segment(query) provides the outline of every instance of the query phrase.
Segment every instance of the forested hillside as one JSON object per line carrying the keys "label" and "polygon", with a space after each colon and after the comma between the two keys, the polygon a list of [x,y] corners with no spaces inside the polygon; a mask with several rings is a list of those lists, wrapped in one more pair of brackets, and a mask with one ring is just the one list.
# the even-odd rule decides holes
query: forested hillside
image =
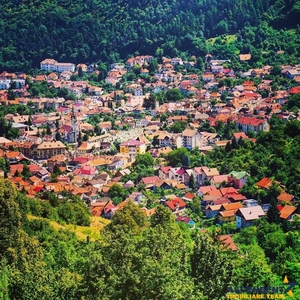
{"label": "forested hillside", "polygon": [[[247,42],[253,46],[265,42],[270,36],[274,36],[268,25],[274,26],[278,29],[289,28],[297,28],[300,18],[300,1],[295,0],[285,1],[263,0],[252,1],[210,0],[191,0],[187,1],[179,0],[170,1],[154,0],[120,0],[116,1],[102,0],[54,0],[42,1],[38,0],[8,1],[0,0],[2,11],[0,17],[0,70],[27,70],[33,67],[38,67],[41,60],[47,57],[51,57],[61,61],[82,62],[94,62],[100,59],[104,61],[116,61],[119,57],[124,58],[138,51],[143,54],[171,55],[175,56],[184,52],[188,55],[202,56],[207,52],[206,39],[224,34],[236,33],[240,35],[238,42]],[[280,44],[284,44],[288,41],[284,39],[271,42],[274,49],[282,48]],[[237,50],[248,50],[240,44]],[[224,53],[228,55],[233,53]]]}

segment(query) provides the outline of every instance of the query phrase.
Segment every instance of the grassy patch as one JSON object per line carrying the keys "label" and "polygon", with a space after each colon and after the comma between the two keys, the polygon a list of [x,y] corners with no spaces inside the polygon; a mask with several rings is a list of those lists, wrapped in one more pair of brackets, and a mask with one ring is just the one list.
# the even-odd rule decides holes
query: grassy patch
{"label": "grassy patch", "polygon": [[102,228],[110,222],[109,220],[103,218],[97,217],[91,217],[91,225],[89,226],[79,226],[70,224],[66,225],[59,224],[58,222],[43,218],[30,215],[27,215],[28,219],[31,220],[38,219],[42,219],[47,220],[52,227],[56,230],[67,230],[71,232],[74,232],[79,239],[85,240],[89,236],[91,241],[94,241],[100,239],[100,232]]}
{"label": "grassy patch", "polygon": [[[222,43],[230,44],[236,41],[237,38],[236,35],[232,34],[234,35],[230,35],[220,36],[220,37],[222,41]],[[210,45],[214,45],[215,42],[218,37],[213,37],[215,38],[211,38],[207,40],[207,44]]]}

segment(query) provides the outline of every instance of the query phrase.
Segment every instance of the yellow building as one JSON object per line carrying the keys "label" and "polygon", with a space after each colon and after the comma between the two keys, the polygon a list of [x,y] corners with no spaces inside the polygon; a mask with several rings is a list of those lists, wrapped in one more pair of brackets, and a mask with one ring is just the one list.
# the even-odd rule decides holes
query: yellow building
{"label": "yellow building", "polygon": [[129,154],[130,157],[134,157],[139,154],[144,154],[146,151],[146,144],[143,142],[136,140],[129,140],[131,141],[124,142],[120,144],[120,153],[123,154]]}

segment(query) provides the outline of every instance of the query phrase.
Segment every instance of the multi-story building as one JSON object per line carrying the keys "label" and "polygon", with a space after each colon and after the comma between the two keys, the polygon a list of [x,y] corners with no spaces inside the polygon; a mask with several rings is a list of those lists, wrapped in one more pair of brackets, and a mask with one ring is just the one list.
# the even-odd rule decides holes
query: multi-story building
{"label": "multi-story building", "polygon": [[50,142],[43,142],[36,147],[35,151],[33,151],[33,157],[40,159],[50,158],[51,157],[56,155],[65,154],[66,152],[66,147],[62,142],[58,141],[52,141]]}
{"label": "multi-story building", "polygon": [[120,153],[125,154],[129,154],[130,157],[135,157],[139,154],[144,154],[146,151],[146,144],[143,142],[136,140],[130,140],[120,144]]}
{"label": "multi-story building", "polygon": [[40,64],[40,65],[41,70],[48,71],[53,71],[60,72],[67,71],[74,72],[75,70],[75,64],[69,63],[60,63],[53,59],[44,59]]}
{"label": "multi-story building", "polygon": [[182,132],[182,147],[186,148],[190,150],[200,146],[200,135],[198,131],[196,130],[187,129]]}
{"label": "multi-story building", "polygon": [[35,142],[27,141],[23,143],[20,146],[21,151],[26,157],[36,159],[47,159],[53,156],[63,154],[63,156],[66,152],[66,147],[63,143],[59,141],[43,142]]}

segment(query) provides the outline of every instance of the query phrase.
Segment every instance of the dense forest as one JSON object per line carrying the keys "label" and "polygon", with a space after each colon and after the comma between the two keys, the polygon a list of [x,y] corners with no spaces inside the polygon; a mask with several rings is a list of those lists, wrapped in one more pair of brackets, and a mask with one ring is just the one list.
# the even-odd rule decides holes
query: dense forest
{"label": "dense forest", "polygon": [[[209,51],[221,57],[228,58],[240,52],[256,52],[254,61],[262,60],[261,51],[267,52],[269,60],[274,62],[274,52],[284,49],[291,60],[299,56],[296,45],[299,39],[300,2],[296,0],[283,1],[277,0],[237,1],[225,0],[220,1],[212,0],[169,1],[153,0],[125,1],[91,0],[87,1],[53,0],[44,1],[34,0],[23,0],[7,1],[1,0],[0,33],[0,70],[27,71],[33,68],[39,67],[39,62],[43,59],[49,57],[62,61],[75,62],[95,62],[101,60],[105,62],[114,62],[120,58],[125,58],[135,53],[175,56],[179,55],[188,57],[194,55],[202,57]],[[214,37],[218,37],[228,34],[235,34],[234,39],[230,41],[229,45],[220,39],[208,45],[205,40]]]}

